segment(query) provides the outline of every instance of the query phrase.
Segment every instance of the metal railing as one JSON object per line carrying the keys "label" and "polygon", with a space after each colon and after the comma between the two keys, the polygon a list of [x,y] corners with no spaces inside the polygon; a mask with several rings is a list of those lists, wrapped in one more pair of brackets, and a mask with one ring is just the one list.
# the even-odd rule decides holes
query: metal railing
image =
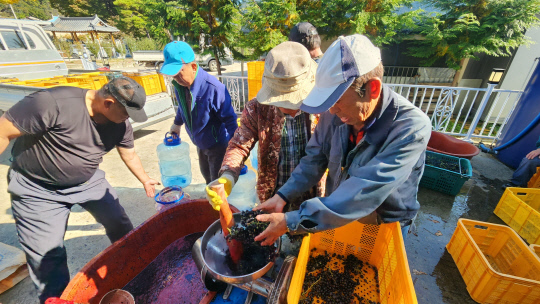
{"label": "metal railing", "polygon": [[[245,105],[248,101],[248,86],[247,77],[227,76],[218,76],[217,78],[223,83],[224,83],[228,90],[231,98],[231,101],[236,113],[241,113]],[[171,77],[165,77],[165,81],[167,85],[167,91],[172,98],[174,106],[178,106],[178,102],[174,93],[174,88],[171,83],[172,79]]]}
{"label": "metal railing", "polygon": [[248,101],[248,84],[247,77],[235,76],[216,76],[222,83],[224,83],[228,90],[230,95],[233,107],[237,113],[241,113],[243,110],[245,105]]}
{"label": "metal railing", "polygon": [[385,66],[384,71],[383,82],[389,84],[410,84],[433,83],[452,83],[456,71],[450,68],[428,67],[414,67],[392,66]]}
{"label": "metal railing", "polygon": [[388,84],[394,91],[406,98],[428,115],[432,121],[433,130],[455,136],[463,136],[465,141],[470,141],[472,137],[484,139],[490,139],[494,141],[499,138],[501,132],[524,91],[496,89],[494,84],[489,84],[487,88],[472,88],[437,86]]}
{"label": "metal railing", "polygon": [[[394,91],[410,101],[429,116],[434,130],[447,134],[460,137],[468,141],[474,138],[488,139],[494,141],[498,139],[512,112],[524,91],[495,89],[495,85],[489,84],[487,88],[474,88],[422,85],[400,84],[388,84]],[[237,113],[241,112],[248,101],[248,84],[247,77],[225,76],[219,76],[218,79],[225,84],[229,92],[234,109]],[[177,106],[177,102],[168,79],[169,92]]]}

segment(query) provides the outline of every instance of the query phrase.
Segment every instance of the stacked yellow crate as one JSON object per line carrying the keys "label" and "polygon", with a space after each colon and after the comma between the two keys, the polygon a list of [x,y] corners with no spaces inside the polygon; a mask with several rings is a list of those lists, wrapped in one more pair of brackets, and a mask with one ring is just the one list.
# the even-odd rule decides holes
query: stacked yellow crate
{"label": "stacked yellow crate", "polygon": [[126,76],[133,79],[143,87],[147,95],[151,95],[163,92],[160,81],[159,75],[156,73],[122,73]]}
{"label": "stacked yellow crate", "polygon": [[17,78],[0,78],[0,83],[7,83],[16,82],[20,80]]}

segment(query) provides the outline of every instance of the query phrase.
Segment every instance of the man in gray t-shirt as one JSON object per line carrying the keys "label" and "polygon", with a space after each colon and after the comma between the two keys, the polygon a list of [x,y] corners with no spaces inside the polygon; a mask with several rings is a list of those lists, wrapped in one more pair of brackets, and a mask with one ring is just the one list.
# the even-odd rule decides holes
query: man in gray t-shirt
{"label": "man in gray t-shirt", "polygon": [[133,131],[128,117],[138,122],[147,120],[143,109],[146,99],[144,89],[132,79],[122,77],[113,80],[99,90],[85,90],[73,87],[58,87],[33,93],[20,101],[8,110],[0,119],[0,154],[4,151],[11,140],[16,139],[12,151],[13,162],[8,174],[8,186],[19,239],[26,255],[31,277],[37,287],[41,304],[49,297],[60,296],[70,279],[67,264],[67,258],[63,240],[71,207],[75,204],[79,204],[93,215],[98,222],[102,223],[111,242],[115,242],[129,232],[134,227],[120,204],[116,192],[105,179],[105,173],[98,169],[104,155],[115,147],[123,161],[142,184],[148,196],[154,196],[156,182],[147,175],[134,149]]}

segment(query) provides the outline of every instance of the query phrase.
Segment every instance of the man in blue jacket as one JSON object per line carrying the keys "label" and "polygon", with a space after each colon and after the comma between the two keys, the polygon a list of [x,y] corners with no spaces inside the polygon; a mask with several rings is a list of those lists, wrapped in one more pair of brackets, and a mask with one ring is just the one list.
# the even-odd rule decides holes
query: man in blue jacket
{"label": "man in blue jacket", "polygon": [[[356,220],[371,224],[399,222],[405,237],[420,206],[417,200],[417,188],[424,169],[425,150],[431,134],[431,124],[427,115],[414,105],[382,83],[384,70],[379,49],[372,44],[367,37],[359,35],[338,38],[325,53],[318,66],[314,88],[304,100],[300,109],[309,113],[323,113],[306,149],[306,153],[286,183],[278,190],[276,195],[256,208],[274,213],[258,215],[257,220],[270,222],[269,227],[254,239],[264,245],[273,244],[277,238],[288,231],[294,234],[320,231],[337,228]],[[328,168],[325,197],[317,197],[304,201],[298,210],[281,213],[287,201],[293,199],[317,182]]]}
{"label": "man in blue jacket", "polygon": [[175,88],[175,94],[179,104],[178,111],[170,131],[180,135],[180,127],[185,124],[186,130],[193,143],[197,146],[200,170],[204,177],[207,184],[219,177],[218,172],[221,166],[229,140],[233,135],[237,127],[237,117],[232,106],[229,93],[225,85],[199,67],[195,60],[194,50],[186,43],[182,41],[175,41],[166,45],[163,52],[165,61],[159,73],[175,78],[172,82]]}

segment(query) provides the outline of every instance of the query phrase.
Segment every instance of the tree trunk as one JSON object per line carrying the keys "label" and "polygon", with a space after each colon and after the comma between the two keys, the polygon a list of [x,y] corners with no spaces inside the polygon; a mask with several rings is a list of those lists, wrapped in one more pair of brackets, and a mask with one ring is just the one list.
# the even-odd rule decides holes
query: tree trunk
{"label": "tree trunk", "polygon": [[216,46],[212,47],[214,48],[214,56],[216,60],[218,76],[221,76],[221,64],[220,64],[218,48]]}
{"label": "tree trunk", "polygon": [[453,80],[452,85],[453,86],[455,87],[459,85],[459,83],[461,80],[468,64],[469,60],[469,58],[465,58],[460,61],[460,68],[456,73]]}

